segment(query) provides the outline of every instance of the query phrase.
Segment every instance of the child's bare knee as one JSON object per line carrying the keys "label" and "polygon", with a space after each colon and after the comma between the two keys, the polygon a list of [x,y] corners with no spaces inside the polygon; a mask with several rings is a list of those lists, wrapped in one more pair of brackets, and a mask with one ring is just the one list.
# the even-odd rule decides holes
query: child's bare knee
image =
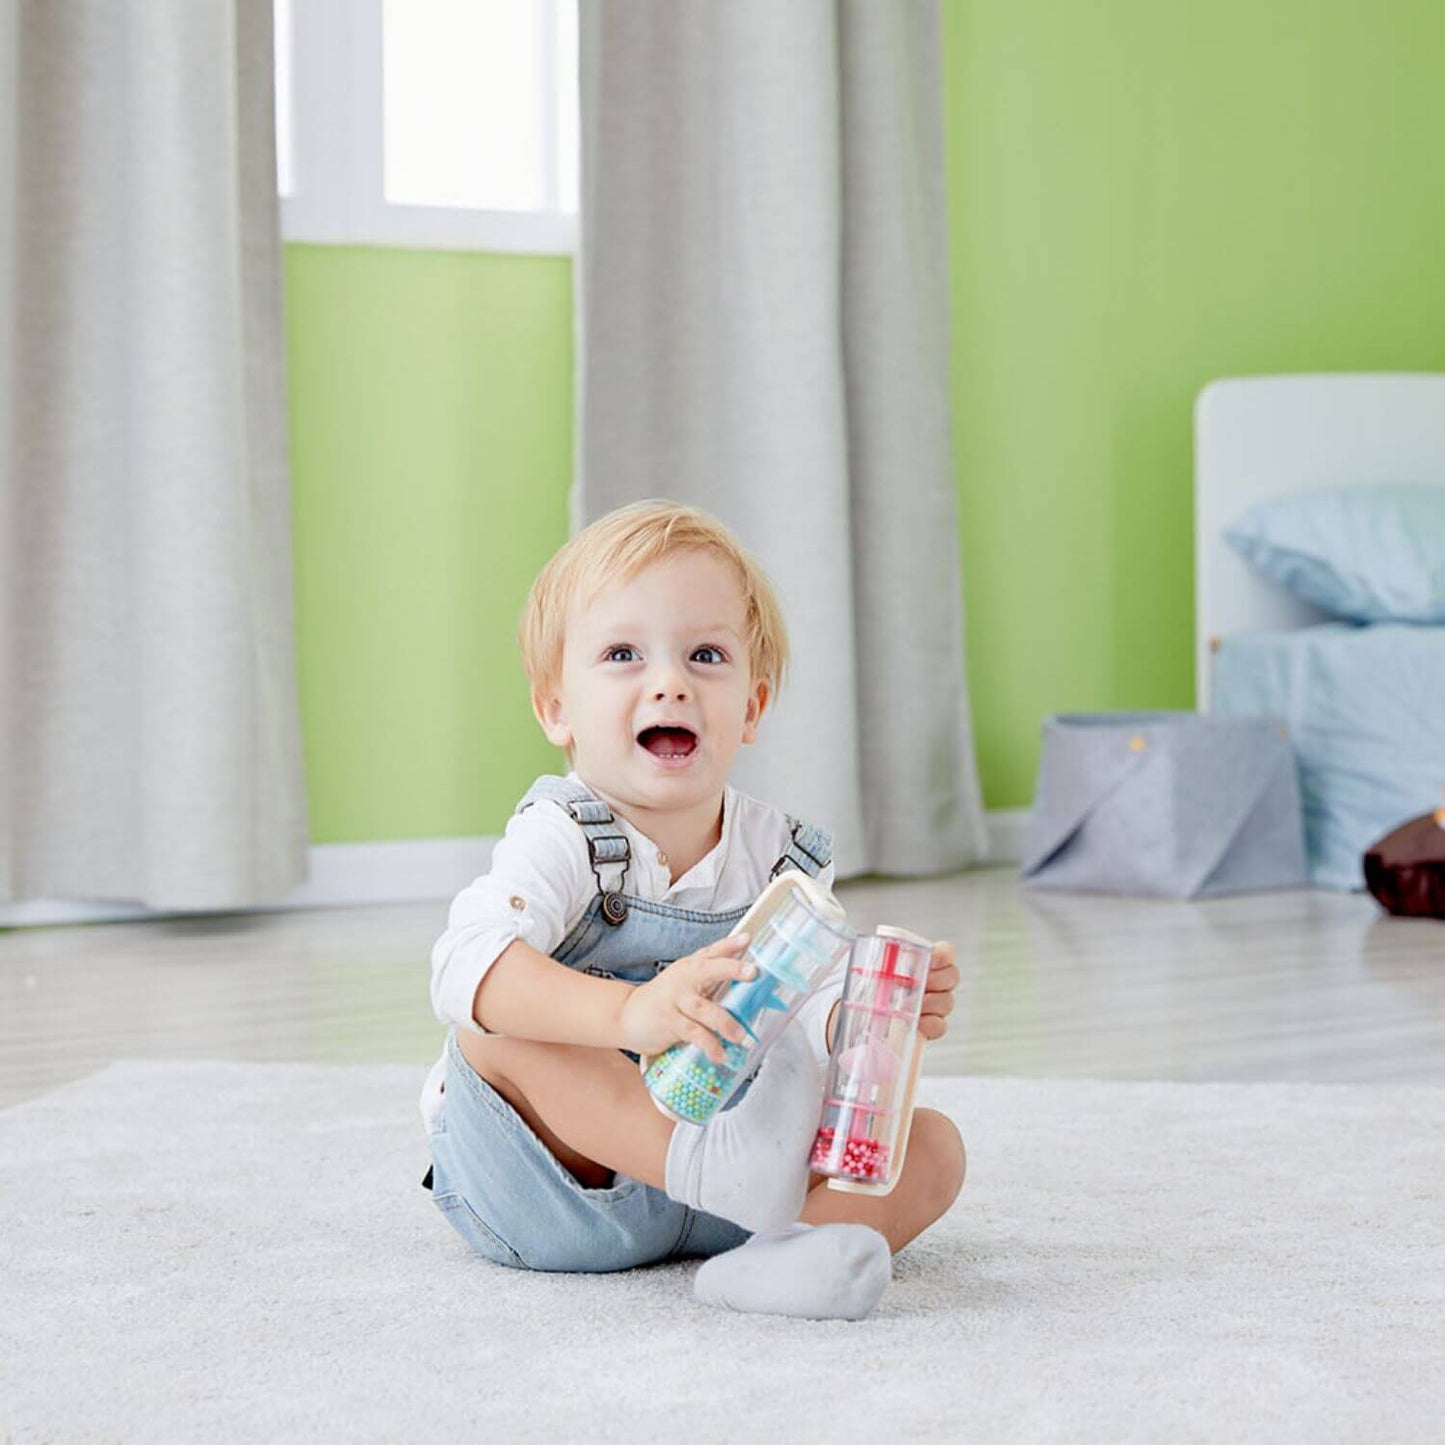
{"label": "child's bare knee", "polygon": [[909,1144],[910,1154],[917,1148],[928,1162],[926,1177],[930,1195],[939,1215],[949,1208],[961,1192],[966,1174],[966,1150],[959,1130],[946,1115],[930,1109],[919,1109],[914,1114]]}

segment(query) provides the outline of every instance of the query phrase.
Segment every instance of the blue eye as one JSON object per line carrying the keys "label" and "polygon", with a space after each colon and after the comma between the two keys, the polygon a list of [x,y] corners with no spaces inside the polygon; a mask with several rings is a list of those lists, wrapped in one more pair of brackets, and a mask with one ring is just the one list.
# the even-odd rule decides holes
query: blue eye
{"label": "blue eye", "polygon": [[604,661],[619,662],[631,662],[639,659],[639,655],[636,649],[628,645],[615,645],[606,649],[603,656]]}
{"label": "blue eye", "polygon": [[711,664],[723,663],[727,660],[725,654],[717,647],[709,645],[694,649],[692,656],[693,660]]}

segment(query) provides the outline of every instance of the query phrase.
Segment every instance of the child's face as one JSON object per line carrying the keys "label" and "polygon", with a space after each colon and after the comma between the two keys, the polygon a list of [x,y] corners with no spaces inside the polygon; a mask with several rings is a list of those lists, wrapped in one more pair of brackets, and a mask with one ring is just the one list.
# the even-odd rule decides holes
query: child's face
{"label": "child's face", "polygon": [[663,558],[626,581],[609,585],[585,607],[574,605],[566,624],[561,676],[553,691],[533,693],[533,706],[550,742],[572,750],[572,763],[582,779],[622,804],[648,810],[688,809],[721,795],[740,744],[753,741],[767,697],[766,683],[753,681],[746,638],[746,605],[739,577],[728,561],[704,550],[689,550]]}

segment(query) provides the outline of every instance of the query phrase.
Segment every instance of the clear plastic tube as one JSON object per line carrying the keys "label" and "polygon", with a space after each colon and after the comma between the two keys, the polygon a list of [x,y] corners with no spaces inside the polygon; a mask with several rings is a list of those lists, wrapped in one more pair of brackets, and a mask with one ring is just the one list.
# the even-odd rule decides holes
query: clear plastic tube
{"label": "clear plastic tube", "polygon": [[754,978],[732,982],[716,1001],[743,1027],[746,1037],[742,1045],[723,1040],[724,1062],[717,1065],[695,1044],[678,1044],[657,1056],[647,1067],[643,1078],[659,1109],[679,1121],[702,1124],[720,1110],[760,1063],[766,1049],[829,970],[847,956],[853,940],[851,929],[821,917],[799,890],[791,890],[761,924],[742,956],[756,965]]}
{"label": "clear plastic tube", "polygon": [[898,929],[881,929],[874,935],[857,938],[850,958],[826,1086],[821,1120],[810,1160],[812,1170],[849,1185],[892,1188],[902,1133],[908,1122],[916,1052],[921,1044],[918,1025],[932,951],[928,942]]}

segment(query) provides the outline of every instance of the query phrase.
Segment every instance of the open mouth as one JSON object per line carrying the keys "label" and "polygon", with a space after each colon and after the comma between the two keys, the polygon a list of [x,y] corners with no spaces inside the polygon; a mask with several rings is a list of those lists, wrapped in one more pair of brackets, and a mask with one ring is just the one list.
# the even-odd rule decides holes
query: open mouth
{"label": "open mouth", "polygon": [[638,744],[655,757],[665,761],[681,761],[687,759],[695,752],[698,745],[697,737],[690,729],[674,726],[658,726],[644,729],[637,737]]}

